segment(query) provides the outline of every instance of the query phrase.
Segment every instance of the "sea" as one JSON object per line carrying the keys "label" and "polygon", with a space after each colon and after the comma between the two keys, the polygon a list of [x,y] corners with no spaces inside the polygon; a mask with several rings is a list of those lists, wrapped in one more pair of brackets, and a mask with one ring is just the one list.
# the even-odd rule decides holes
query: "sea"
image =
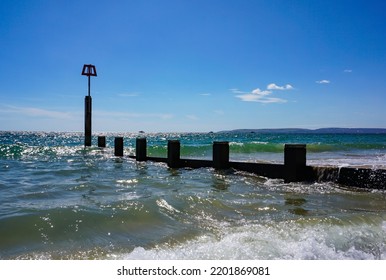
{"label": "sea", "polygon": [[[166,164],[157,162],[137,162],[128,155],[135,155],[135,141],[137,137],[147,137],[148,156],[167,157],[167,140],[181,140],[181,158],[212,159],[212,141],[230,141],[230,161],[284,163],[284,143],[301,143],[307,145],[307,165],[321,166],[386,168],[386,134],[240,133],[103,133],[107,138],[107,148],[97,148],[97,134],[93,136],[93,146],[84,148],[84,137],[81,133],[11,132],[0,132],[0,260],[34,259],[105,260],[278,260],[386,260],[386,190],[363,190],[330,182],[285,183],[282,179],[273,179],[231,169],[218,171],[211,168],[190,168],[170,169]],[[124,157],[114,157],[114,140],[116,136],[124,136]]]}

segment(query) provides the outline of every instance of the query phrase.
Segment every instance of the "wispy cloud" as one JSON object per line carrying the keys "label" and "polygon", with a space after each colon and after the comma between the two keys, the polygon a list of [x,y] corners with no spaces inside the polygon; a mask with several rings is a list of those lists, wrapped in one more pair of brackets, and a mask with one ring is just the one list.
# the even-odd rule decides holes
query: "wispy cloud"
{"label": "wispy cloud", "polygon": [[245,92],[240,90],[236,88],[233,88],[229,89],[230,91],[236,94],[244,94]]}
{"label": "wispy cloud", "polygon": [[18,114],[23,116],[32,117],[40,117],[58,119],[72,119],[74,114],[69,112],[56,111],[33,107],[23,107],[7,105],[2,107],[4,108],[0,108],[0,112],[5,113],[11,113]]}
{"label": "wispy cloud", "polygon": [[140,95],[139,93],[121,93],[117,95],[120,97],[136,97]]}
{"label": "wispy cloud", "polygon": [[126,112],[106,111],[95,111],[95,116],[98,117],[109,117],[123,119],[144,118],[153,118],[166,120],[167,119],[172,119],[174,115],[167,113],[146,113]]}
{"label": "wispy cloud", "polygon": [[262,90],[258,88],[250,92],[242,92],[238,90],[232,92],[239,94],[235,96],[245,102],[249,102],[270,103],[284,103],[287,101],[285,100],[280,98],[272,97],[268,96],[272,94],[272,91],[266,90]]}
{"label": "wispy cloud", "polygon": [[195,120],[193,121],[200,119],[195,115],[186,115],[186,119],[187,118],[191,120]]}
{"label": "wispy cloud", "polygon": [[[60,119],[67,120],[76,118],[83,113],[81,112],[66,112],[49,110],[33,107],[22,107],[7,105],[0,107],[0,113],[13,114],[18,114],[19,116],[47,118],[56,119]],[[165,120],[174,118],[173,114],[167,113],[145,113],[110,111],[94,111],[93,114],[96,117],[101,117],[122,119],[145,118],[152,118]]]}
{"label": "wispy cloud", "polygon": [[205,96],[211,96],[211,94],[209,93],[202,93],[198,95]]}
{"label": "wispy cloud", "polygon": [[214,110],[213,112],[218,115],[224,115],[225,114],[224,111],[220,110]]}
{"label": "wispy cloud", "polygon": [[290,90],[294,88],[289,84],[288,84],[284,86],[279,86],[274,83],[272,83],[268,85],[267,88],[267,89],[272,90]]}
{"label": "wispy cloud", "polygon": [[287,100],[280,98],[270,96],[272,95],[274,90],[290,90],[294,89],[292,85],[288,84],[284,86],[279,86],[274,83],[272,83],[267,85],[267,89],[262,91],[259,87],[255,89],[250,92],[244,92],[238,89],[234,88],[230,89],[233,93],[238,94],[236,97],[241,99],[242,101],[247,102],[256,102],[268,104],[269,103],[283,103],[287,102]]}
{"label": "wispy cloud", "polygon": [[352,71],[351,69],[346,69],[342,72],[349,73],[353,72]]}
{"label": "wispy cloud", "polygon": [[272,91],[268,90],[262,90],[258,88],[256,90],[255,88],[252,92],[252,94],[258,95],[261,96],[266,96],[272,94]]}
{"label": "wispy cloud", "polygon": [[330,81],[328,80],[324,80],[326,79],[322,80],[316,81],[316,83],[321,84],[330,84]]}

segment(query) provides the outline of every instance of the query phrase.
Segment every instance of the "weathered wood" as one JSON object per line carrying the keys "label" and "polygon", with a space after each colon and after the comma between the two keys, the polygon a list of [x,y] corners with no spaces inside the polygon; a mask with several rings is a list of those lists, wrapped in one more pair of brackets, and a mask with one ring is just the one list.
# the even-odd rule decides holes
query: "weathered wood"
{"label": "weathered wood", "polygon": [[285,144],[284,149],[284,158],[285,174],[284,176],[285,182],[291,182],[304,181],[306,177],[305,175],[306,159],[306,144]]}
{"label": "weathered wood", "polygon": [[176,168],[180,167],[180,141],[178,140],[168,140],[168,149],[167,155],[168,153],[168,158],[167,163],[170,168]]}
{"label": "weathered wood", "polygon": [[139,161],[146,161],[147,159],[147,139],[145,138],[137,138],[136,141],[136,160]]}
{"label": "weathered wood", "polygon": [[229,142],[224,141],[222,142],[214,142],[213,145],[213,167],[216,169],[226,169],[230,167],[229,162]]}
{"label": "weathered wood", "polygon": [[[318,182],[332,182],[354,188],[377,189],[386,189],[386,170],[382,169],[352,168],[327,167],[321,166],[306,166],[306,145],[292,144],[285,145],[284,164],[255,163],[251,162],[237,162],[229,161],[229,151],[226,147],[227,145],[229,149],[229,144],[214,144],[213,160],[185,159],[180,159],[180,141],[176,140],[168,140],[168,158],[152,157],[145,157],[150,161],[166,163],[170,168],[202,168],[213,167],[218,169],[231,168],[239,171],[243,171],[270,178],[281,179],[288,183],[301,181]],[[130,158],[137,159],[137,156],[130,156]]]}
{"label": "weathered wood", "polygon": [[85,138],[84,145],[87,146],[91,146],[92,142],[92,100],[91,96],[85,96]]}
{"label": "weathered wood", "polygon": [[114,155],[117,156],[121,157],[123,156],[123,152],[124,144],[123,137],[115,137],[114,146]]}
{"label": "weathered wood", "polygon": [[106,136],[98,136],[98,147],[105,148],[106,146]]}

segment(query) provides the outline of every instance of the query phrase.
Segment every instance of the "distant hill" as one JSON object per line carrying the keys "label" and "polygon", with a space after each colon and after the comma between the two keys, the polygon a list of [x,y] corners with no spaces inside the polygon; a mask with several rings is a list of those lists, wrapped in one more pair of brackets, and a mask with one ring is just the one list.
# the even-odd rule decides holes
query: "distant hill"
{"label": "distant hill", "polygon": [[280,129],[239,129],[224,131],[220,131],[216,133],[280,133],[287,134],[291,133],[298,134],[309,134],[307,133],[322,134],[330,133],[339,134],[386,134],[386,129],[382,128],[330,128],[310,129],[288,128],[284,128]]}

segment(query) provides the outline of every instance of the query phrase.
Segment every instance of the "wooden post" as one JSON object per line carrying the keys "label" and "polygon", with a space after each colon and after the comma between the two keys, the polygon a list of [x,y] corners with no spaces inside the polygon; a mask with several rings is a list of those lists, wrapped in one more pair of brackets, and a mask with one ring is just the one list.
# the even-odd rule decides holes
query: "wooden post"
{"label": "wooden post", "polygon": [[98,136],[98,147],[105,148],[106,146],[106,136]]}
{"label": "wooden post", "polygon": [[285,179],[284,177],[285,182],[293,182],[302,181],[306,177],[305,173],[306,161],[306,144],[285,144],[284,151]]}
{"label": "wooden post", "polygon": [[216,169],[225,169],[229,168],[229,142],[224,141],[226,142],[214,142],[213,145],[213,167]]}
{"label": "wooden post", "polygon": [[92,140],[92,121],[91,123],[92,117],[92,99],[90,95],[89,96],[85,96],[85,140],[84,145],[87,146],[91,146]]}
{"label": "wooden post", "polygon": [[139,161],[146,161],[147,159],[147,142],[146,138],[136,138],[136,160]]}
{"label": "wooden post", "polygon": [[88,77],[88,96],[85,97],[85,143],[84,141],[85,146],[91,146],[91,121],[92,101],[90,93],[90,76],[97,76],[96,69],[94,65],[88,64],[83,65],[82,74],[83,75]]}
{"label": "wooden post", "polygon": [[123,156],[123,148],[124,146],[123,141],[123,137],[115,137],[115,145],[114,149],[115,147],[114,155],[117,156],[121,156],[119,157]]}
{"label": "wooden post", "polygon": [[178,168],[180,165],[180,141],[178,140],[168,140],[168,156],[167,163],[170,168]]}

